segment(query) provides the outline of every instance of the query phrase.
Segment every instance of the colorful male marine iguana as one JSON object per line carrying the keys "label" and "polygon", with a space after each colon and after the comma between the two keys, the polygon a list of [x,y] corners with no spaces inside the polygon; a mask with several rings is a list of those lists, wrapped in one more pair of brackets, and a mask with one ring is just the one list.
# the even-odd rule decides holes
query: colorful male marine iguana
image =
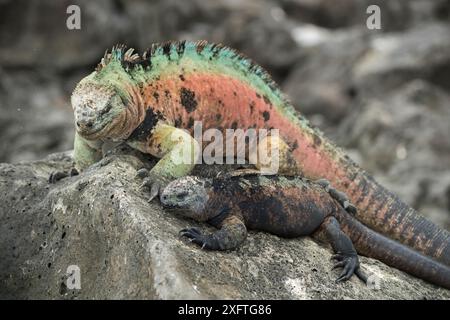
{"label": "colorful male marine iguana", "polygon": [[210,179],[191,176],[183,177],[171,182],[159,196],[163,207],[195,220],[207,222],[221,229],[211,234],[204,234],[196,228],[183,229],[179,233],[204,248],[214,250],[229,250],[237,248],[246,238],[247,228],[269,232],[279,236],[292,238],[301,236],[325,234],[336,253],[334,257],[339,261],[333,268],[342,267],[343,269],[336,282],[348,280],[354,273],[366,283],[367,277],[360,271],[357,252],[384,262],[389,265],[405,271],[430,282],[450,289],[450,268],[399,243],[383,236],[368,228],[354,218],[349,212],[354,210],[345,210],[341,203],[341,195],[337,196],[333,188],[322,181],[314,182],[300,177],[272,176],[263,176],[259,174],[241,173],[237,172]]}
{"label": "colorful male marine iguana", "polygon": [[[154,45],[141,56],[122,46],[114,47],[110,53],[106,53],[95,71],[80,81],[73,93],[71,100],[75,115],[76,129],[74,152],[76,167],[81,170],[102,158],[102,148],[112,141],[124,142],[141,151],[162,159],[151,169],[145,184],[153,184],[152,196],[156,195],[160,185],[165,185],[168,181],[189,174],[194,164],[178,164],[174,162],[176,155],[197,144],[196,140],[182,128],[191,131],[194,121],[201,120],[204,128],[276,128],[280,130],[280,149],[284,151],[280,171],[284,173],[299,173],[311,179],[327,178],[338,190],[345,192],[358,209],[356,218],[373,229],[444,263],[450,265],[450,233],[439,228],[402,202],[393,194],[381,186],[346,156],[344,152],[323,136],[320,131],[310,126],[307,120],[297,113],[267,73],[260,67],[230,48],[205,42],[190,42],[182,41]],[[64,176],[56,173],[55,180]]]}

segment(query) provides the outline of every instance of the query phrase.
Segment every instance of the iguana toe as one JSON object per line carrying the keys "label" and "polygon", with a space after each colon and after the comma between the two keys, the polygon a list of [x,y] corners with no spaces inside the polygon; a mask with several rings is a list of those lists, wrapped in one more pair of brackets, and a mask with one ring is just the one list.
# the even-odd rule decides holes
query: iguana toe
{"label": "iguana toe", "polygon": [[180,231],[180,235],[187,238],[192,242],[198,245],[203,249],[217,250],[218,249],[218,245],[217,241],[214,237],[213,235],[208,235],[202,234],[200,230],[196,228],[187,228],[189,229],[184,229]]}
{"label": "iguana toe", "polygon": [[339,253],[337,254],[332,255],[330,259],[333,260],[341,261],[345,259],[345,256]]}
{"label": "iguana toe", "polygon": [[344,267],[346,263],[347,262],[343,260],[341,261],[340,261],[336,263],[333,265],[332,270],[339,268]]}
{"label": "iguana toe", "polygon": [[357,211],[356,205],[355,207],[353,204],[349,203],[345,209],[347,212],[353,215],[356,215]]}
{"label": "iguana toe", "polygon": [[56,172],[52,172],[49,177],[48,182],[53,184],[62,179],[68,176],[68,174],[64,172],[58,171],[54,171]]}
{"label": "iguana toe", "polygon": [[139,189],[150,190],[150,193],[148,201],[150,202],[160,194],[164,188],[168,183],[169,182],[162,178],[152,177],[145,177],[143,181]]}
{"label": "iguana toe", "polygon": [[69,175],[70,177],[74,176],[79,175],[79,171],[75,168],[71,168],[69,171]]}
{"label": "iguana toe", "polygon": [[78,170],[75,168],[71,168],[68,172],[60,171],[55,171],[51,173],[49,177],[48,182],[52,184],[64,178],[69,177],[75,176],[79,174]]}
{"label": "iguana toe", "polygon": [[142,168],[138,170],[136,176],[143,179],[144,178],[148,177],[149,175],[149,173],[148,169],[144,168]]}
{"label": "iguana toe", "polygon": [[355,255],[348,255],[342,260],[337,263],[333,266],[333,269],[340,267],[344,268],[343,269],[341,273],[337,279],[336,278],[335,282],[343,282],[349,280],[351,277],[359,267],[359,261],[357,256]]}
{"label": "iguana toe", "polygon": [[328,190],[330,186],[330,182],[326,179],[318,179],[320,180],[316,180],[315,183],[316,183],[326,190],[328,193]]}
{"label": "iguana toe", "polygon": [[182,233],[191,232],[189,233],[201,234],[201,232],[198,228],[192,227],[190,228],[186,228],[179,231],[179,232],[181,236],[185,235]]}
{"label": "iguana toe", "polygon": [[150,193],[149,197],[148,202],[150,202],[159,195],[161,188],[158,182],[153,182],[151,179],[147,178],[146,178],[141,186],[141,189],[150,189]]}
{"label": "iguana toe", "polygon": [[361,268],[357,268],[354,273],[355,273],[355,274],[360,280],[366,284],[368,283],[368,278],[366,274],[362,272]]}

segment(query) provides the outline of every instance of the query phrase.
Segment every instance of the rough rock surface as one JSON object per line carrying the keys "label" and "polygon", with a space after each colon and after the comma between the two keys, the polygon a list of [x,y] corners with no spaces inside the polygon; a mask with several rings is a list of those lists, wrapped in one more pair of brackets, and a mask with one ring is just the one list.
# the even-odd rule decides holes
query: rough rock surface
{"label": "rough rock surface", "polygon": [[[343,284],[333,283],[338,271],[331,271],[330,249],[308,238],[286,240],[264,233],[251,232],[245,244],[235,252],[213,252],[201,250],[196,246],[178,238],[178,231],[184,227],[194,225],[207,229],[209,227],[165,213],[157,202],[147,203],[145,192],[139,190],[140,180],[135,177],[137,169],[143,167],[143,156],[119,152],[109,156],[80,175],[65,179],[53,185],[46,183],[51,171],[70,168],[72,161],[69,153],[54,154],[41,161],[14,164],[0,164],[0,193],[2,200],[0,207],[0,298],[42,298],[46,299],[117,298],[197,299],[202,298],[283,299],[450,299],[450,292],[391,268],[378,261],[362,257],[361,262],[366,272],[377,276],[379,281],[375,287],[367,287],[355,277]],[[66,271],[69,265],[77,265],[81,272],[81,290],[68,289]]]}

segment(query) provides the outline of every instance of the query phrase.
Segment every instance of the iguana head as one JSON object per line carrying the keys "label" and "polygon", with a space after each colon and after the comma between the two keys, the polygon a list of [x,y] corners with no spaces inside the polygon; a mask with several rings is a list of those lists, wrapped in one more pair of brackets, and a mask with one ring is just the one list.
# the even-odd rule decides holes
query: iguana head
{"label": "iguana head", "polygon": [[133,130],[132,126],[141,119],[134,119],[128,115],[136,112],[132,109],[138,107],[135,105],[137,100],[133,80],[126,67],[134,60],[139,59],[139,55],[132,55],[132,49],[125,52],[125,46],[113,47],[111,53],[106,53],[94,72],[80,81],[74,91],[71,98],[71,102],[74,112],[76,130],[80,136],[89,139],[100,139],[104,137],[117,138],[125,137]]}
{"label": "iguana head", "polygon": [[162,204],[166,209],[173,210],[182,215],[200,221],[204,221],[208,219],[206,211],[209,198],[209,193],[213,190],[209,180],[191,176],[185,176],[169,183],[160,196],[160,200]]}

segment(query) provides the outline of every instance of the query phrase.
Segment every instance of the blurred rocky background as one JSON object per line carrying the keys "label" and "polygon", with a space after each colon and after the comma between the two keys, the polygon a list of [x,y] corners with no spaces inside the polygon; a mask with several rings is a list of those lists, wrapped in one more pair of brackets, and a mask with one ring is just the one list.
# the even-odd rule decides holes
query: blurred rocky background
{"label": "blurred rocky background", "polygon": [[[173,39],[205,39],[235,47],[269,70],[299,110],[341,146],[347,149],[352,158],[407,202],[444,227],[450,227],[450,0],[278,0],[182,0],[144,1],[140,0],[52,1],[0,0],[0,162],[15,162],[39,159],[53,152],[71,149],[73,136],[72,114],[69,99],[75,84],[92,70],[106,49],[121,41],[142,51],[152,43]],[[367,6],[377,4],[381,9],[382,30],[370,30],[366,28]],[[67,6],[77,4],[81,9],[81,30],[67,30]]]}

